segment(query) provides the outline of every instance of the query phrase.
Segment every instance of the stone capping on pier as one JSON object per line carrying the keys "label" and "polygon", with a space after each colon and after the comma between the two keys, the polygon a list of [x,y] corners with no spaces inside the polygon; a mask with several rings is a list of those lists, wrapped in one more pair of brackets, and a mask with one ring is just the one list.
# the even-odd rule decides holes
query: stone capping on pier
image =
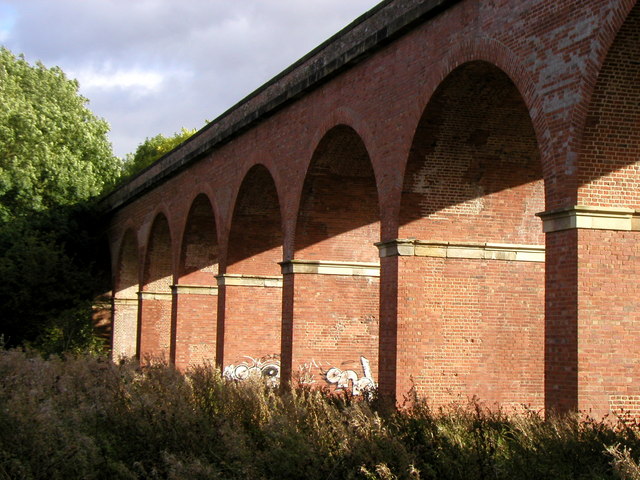
{"label": "stone capping on pier", "polygon": [[141,300],[163,300],[167,301],[172,299],[174,293],[168,292],[159,292],[145,291],[141,291],[137,293]]}
{"label": "stone capping on pier", "polygon": [[281,264],[283,274],[310,274],[329,275],[352,276],[357,276],[380,277],[380,267],[379,263],[367,262],[353,262],[337,261],[315,260],[305,260],[295,259],[279,263]]}
{"label": "stone capping on pier", "polygon": [[278,288],[282,288],[283,283],[281,276],[267,276],[253,275],[231,274],[223,274],[215,276],[218,281],[218,286],[238,286],[257,287]]}
{"label": "stone capping on pier", "polygon": [[585,229],[604,230],[627,231],[640,231],[640,211],[629,208],[613,207],[598,207],[577,205],[572,207],[539,213],[537,214],[543,221],[543,229],[545,233],[571,229]]}
{"label": "stone capping on pier", "polygon": [[198,285],[176,284],[171,287],[173,292],[178,295],[185,294],[210,295],[218,295],[218,286],[202,285]]}
{"label": "stone capping on pier", "polygon": [[545,248],[541,245],[530,245],[477,242],[461,242],[427,241],[412,239],[395,239],[389,241],[376,243],[382,258],[394,256],[409,256],[466,259],[499,260],[508,261],[545,262]]}
{"label": "stone capping on pier", "polygon": [[113,300],[114,305],[119,306],[128,306],[126,305],[137,306],[138,304],[138,298],[124,297],[114,297]]}

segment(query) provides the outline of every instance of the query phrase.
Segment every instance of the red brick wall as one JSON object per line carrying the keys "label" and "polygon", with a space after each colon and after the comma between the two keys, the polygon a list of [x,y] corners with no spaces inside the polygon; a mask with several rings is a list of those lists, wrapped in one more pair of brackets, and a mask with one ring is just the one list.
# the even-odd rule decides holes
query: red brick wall
{"label": "red brick wall", "polygon": [[361,376],[365,374],[361,370],[360,357],[365,357],[370,361],[374,376],[377,380],[379,319],[378,312],[378,300],[379,282],[377,278],[369,277],[305,274],[297,274],[295,278],[293,320],[293,348],[292,361],[294,378],[300,371],[300,366],[309,367],[304,373],[309,373],[318,385],[325,386],[323,373],[333,366],[342,370],[351,369]]}
{"label": "red brick wall", "polygon": [[170,299],[141,299],[139,305],[139,313],[140,317],[139,324],[139,346],[138,350],[141,361],[155,361],[159,360],[168,362],[170,360],[172,303]]}
{"label": "red brick wall", "polygon": [[[591,230],[578,230],[578,262],[580,266],[578,273],[578,371],[578,407],[584,410],[591,410],[595,416],[606,414],[615,403],[616,408],[637,410],[637,400],[640,395],[640,386],[637,380],[640,375],[640,356],[637,352],[640,335],[640,298],[637,293],[640,282],[640,232],[623,232]],[[625,400],[621,395],[630,397]]]}
{"label": "red brick wall", "polygon": [[[500,70],[486,62],[473,62],[461,66],[445,79],[429,103],[417,129],[405,175],[400,216],[400,237],[431,241],[540,245],[544,243],[541,223],[535,214],[545,209],[540,156],[534,131],[526,106],[512,81]],[[529,404],[536,408],[543,406],[544,264],[495,260],[400,257],[398,269],[398,333],[397,392],[399,399],[413,387],[419,395],[441,404],[475,395],[482,401],[507,405]]]}
{"label": "red brick wall", "polygon": [[[380,238],[379,206],[374,173],[366,146],[355,130],[345,125],[339,125],[328,132],[319,143],[313,155],[305,180],[296,228],[294,259],[299,260],[314,261],[378,263],[378,250],[374,245]],[[375,378],[378,364],[379,278],[371,276],[297,273],[291,281],[294,287],[286,292],[292,296],[291,310],[285,314],[291,323],[293,345],[282,349],[293,352],[290,360],[294,376],[302,374],[302,381],[313,381],[320,385],[327,385],[323,373],[333,367],[343,370],[353,370],[359,377],[364,375],[360,359],[364,357],[369,361]]]}
{"label": "red brick wall", "polygon": [[421,257],[400,257],[398,304],[398,396],[406,395],[412,386],[420,396],[440,405],[455,401],[464,401],[473,396],[490,405],[514,406],[529,405],[535,409],[543,408],[544,352],[544,299],[542,286],[544,281],[544,264],[532,262],[512,262],[496,260],[449,259]]}
{"label": "red brick wall", "polygon": [[247,356],[256,359],[267,356],[279,355],[281,344],[281,319],[282,289],[274,287],[227,286],[220,289],[225,298],[224,325],[224,353],[223,358],[219,359],[224,367],[245,360]]}
{"label": "red brick wall", "polygon": [[174,337],[175,351],[173,355],[175,364],[179,368],[185,368],[207,362],[213,364],[215,359],[217,336],[217,295],[179,293],[174,297],[175,309],[174,317],[175,327]]}
{"label": "red brick wall", "polygon": [[[281,271],[278,262],[282,262],[282,239],[280,210],[277,192],[270,173],[262,166],[257,166],[248,172],[240,187],[233,213],[228,247],[226,273],[235,275],[266,276],[279,276]],[[248,357],[256,359],[266,356],[279,355],[281,343],[282,289],[277,287],[231,285],[220,288],[219,295],[224,296],[223,308],[218,311],[224,326],[224,337],[220,340],[223,345],[223,357],[216,360],[224,366],[244,360]]]}
{"label": "red brick wall", "polygon": [[[184,293],[178,289],[174,298],[173,322],[174,328],[173,338],[174,344],[173,358],[177,367],[182,368],[205,362],[214,363],[217,338],[217,295],[202,293]],[[217,287],[216,276],[219,272],[219,251],[216,225],[211,203],[205,195],[200,195],[195,199],[187,217],[180,258],[180,274],[178,282],[180,286],[192,286]]]}
{"label": "red brick wall", "polygon": [[114,300],[112,322],[112,356],[115,361],[123,356],[128,357],[136,355],[137,351],[137,336],[138,306],[139,276],[140,270],[137,243],[131,229],[125,233],[117,258],[114,283]]}

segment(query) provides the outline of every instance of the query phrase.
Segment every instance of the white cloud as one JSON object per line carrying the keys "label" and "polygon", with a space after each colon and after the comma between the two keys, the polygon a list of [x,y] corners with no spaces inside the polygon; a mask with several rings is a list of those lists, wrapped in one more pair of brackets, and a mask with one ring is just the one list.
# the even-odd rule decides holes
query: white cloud
{"label": "white cloud", "polygon": [[214,118],[376,4],[379,0],[246,0],[240,1],[218,0],[83,0],[0,0],[0,19],[4,12],[11,12],[11,22],[0,20],[0,40],[15,53],[24,53],[29,61],[41,60],[47,66],[59,65],[69,76],[79,79],[82,94],[90,99],[90,108],[112,125],[111,138],[117,155],[133,151],[140,142],[159,133],[170,135],[182,127],[201,128],[205,120]]}
{"label": "white cloud", "polygon": [[69,71],[69,76],[77,79],[83,90],[105,90],[117,88],[124,89],[135,89],[144,92],[150,92],[158,91],[164,79],[164,75],[158,72],[138,70],[103,72],[91,70]]}

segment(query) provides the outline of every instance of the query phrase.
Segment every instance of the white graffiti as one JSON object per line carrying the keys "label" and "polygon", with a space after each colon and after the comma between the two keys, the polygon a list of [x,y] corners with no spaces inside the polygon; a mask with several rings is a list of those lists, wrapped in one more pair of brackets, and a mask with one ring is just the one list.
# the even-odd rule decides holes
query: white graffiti
{"label": "white graffiti", "polygon": [[336,367],[333,367],[326,371],[325,378],[328,383],[336,385],[336,389],[347,389],[351,386],[351,391],[353,395],[359,395],[375,388],[375,384],[372,373],[369,360],[364,357],[360,357],[362,367],[364,376],[359,378],[354,370],[342,370]]}
{"label": "white graffiti", "polygon": [[248,360],[229,365],[223,370],[223,376],[231,380],[242,381],[252,378],[261,378],[265,380],[268,385],[273,386],[279,385],[280,379],[280,361],[277,355],[272,355],[256,359],[246,356]]}
{"label": "white graffiti", "polygon": [[[317,374],[313,374],[315,369],[329,384],[335,385],[336,390],[344,390],[351,389],[351,393],[356,396],[369,392],[376,387],[369,360],[361,355],[360,360],[364,376],[360,377],[353,369],[343,370],[336,367],[332,367],[325,371],[315,360],[305,364],[300,365],[300,376],[299,380],[301,384],[313,384]],[[250,378],[263,379],[268,386],[279,386],[281,366],[278,354],[257,358],[246,356],[246,360],[226,366],[223,372],[225,378],[236,381],[244,381]]]}

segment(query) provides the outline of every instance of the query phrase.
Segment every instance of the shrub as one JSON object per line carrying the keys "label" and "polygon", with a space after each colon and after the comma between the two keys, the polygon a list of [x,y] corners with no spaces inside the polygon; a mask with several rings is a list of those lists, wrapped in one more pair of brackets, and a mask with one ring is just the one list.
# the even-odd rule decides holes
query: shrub
{"label": "shrub", "polygon": [[543,419],[537,412],[525,411],[514,417],[476,402],[435,410],[417,399],[411,409],[378,412],[374,403],[306,387],[282,392],[258,382],[238,383],[224,379],[219,370],[208,365],[194,368],[184,374],[158,361],[143,368],[133,361],[115,365],[106,358],[84,355],[44,358],[32,352],[6,350],[0,352],[0,479],[56,479],[60,478],[113,479],[161,478],[174,479],[358,479],[540,479],[569,478],[592,479],[639,478],[638,455],[640,444],[637,425],[632,422],[600,421],[576,415]]}

